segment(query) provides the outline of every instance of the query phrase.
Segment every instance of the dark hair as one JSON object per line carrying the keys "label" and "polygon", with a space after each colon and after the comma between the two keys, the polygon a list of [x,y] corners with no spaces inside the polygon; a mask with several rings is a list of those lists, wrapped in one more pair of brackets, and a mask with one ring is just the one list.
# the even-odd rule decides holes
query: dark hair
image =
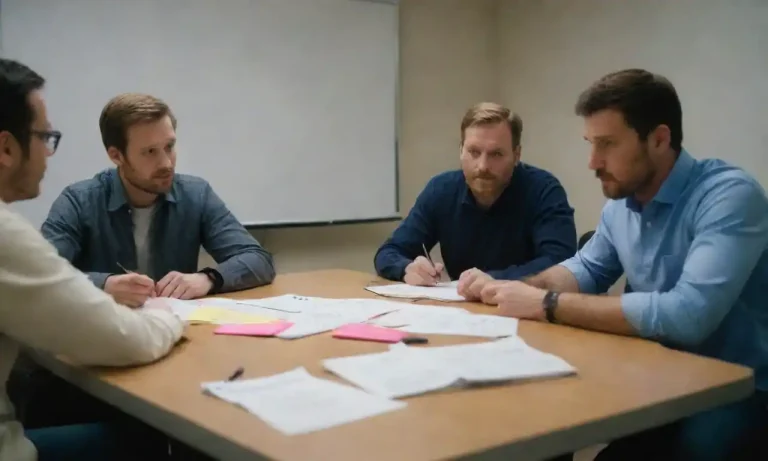
{"label": "dark hair", "polygon": [[158,121],[166,116],[170,117],[174,130],[176,126],[176,119],[169,107],[164,101],[151,95],[138,93],[125,93],[112,98],[104,107],[100,116],[99,124],[102,140],[106,150],[113,146],[125,155],[127,146],[127,130],[133,125]]}
{"label": "dark hair", "polygon": [[677,152],[681,152],[683,136],[681,104],[675,89],[671,82],[663,76],[640,69],[627,69],[606,75],[594,83],[580,95],[575,107],[576,115],[586,117],[605,109],[613,109],[622,113],[627,124],[637,132],[641,140],[646,140],[650,132],[660,125],[665,125],[669,128],[671,136],[671,147]]}
{"label": "dark hair", "polygon": [[0,58],[0,132],[6,131],[15,137],[22,147],[23,153],[28,154],[32,125],[35,116],[34,111],[28,99],[29,93],[41,89],[45,83],[44,78],[23,64],[12,60]]}
{"label": "dark hair", "polygon": [[465,137],[466,129],[473,126],[495,124],[503,122],[507,123],[511,133],[513,148],[520,146],[523,124],[522,120],[520,116],[509,109],[499,104],[488,102],[482,102],[468,109],[463,118],[460,126],[461,132],[461,144],[463,145]]}

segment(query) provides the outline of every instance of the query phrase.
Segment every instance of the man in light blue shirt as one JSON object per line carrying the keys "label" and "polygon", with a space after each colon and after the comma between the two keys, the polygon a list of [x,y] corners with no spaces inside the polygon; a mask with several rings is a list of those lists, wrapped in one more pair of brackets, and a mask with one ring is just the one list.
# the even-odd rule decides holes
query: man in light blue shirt
{"label": "man in light blue shirt", "polygon": [[[666,426],[615,441],[598,456],[598,460],[662,459],[689,460],[730,460],[744,455],[745,441],[768,427],[765,393],[768,389],[768,303],[765,291],[768,281],[768,198],[756,180],[742,170],[719,160],[696,160],[682,148],[682,110],[675,89],[666,78],[638,69],[630,69],[605,76],[580,95],[575,111],[585,119],[585,138],[592,146],[589,166],[600,180],[607,201],[595,233],[583,249],[572,258],[523,282],[489,283],[482,292],[484,302],[497,305],[502,315],[561,323],[589,329],[648,338],[670,347],[749,366],[755,370],[757,392],[749,399],[689,417]],[[626,272],[627,288],[622,296],[592,296],[604,292],[619,279]]]}

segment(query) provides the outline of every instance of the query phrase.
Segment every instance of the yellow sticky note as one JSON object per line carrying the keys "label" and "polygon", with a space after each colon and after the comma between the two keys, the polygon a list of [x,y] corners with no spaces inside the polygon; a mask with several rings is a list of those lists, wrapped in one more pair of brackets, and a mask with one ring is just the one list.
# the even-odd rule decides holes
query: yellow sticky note
{"label": "yellow sticky note", "polygon": [[269,323],[277,321],[279,319],[251,314],[243,313],[219,307],[201,306],[190,314],[187,320],[191,323],[204,323],[227,324],[254,324]]}

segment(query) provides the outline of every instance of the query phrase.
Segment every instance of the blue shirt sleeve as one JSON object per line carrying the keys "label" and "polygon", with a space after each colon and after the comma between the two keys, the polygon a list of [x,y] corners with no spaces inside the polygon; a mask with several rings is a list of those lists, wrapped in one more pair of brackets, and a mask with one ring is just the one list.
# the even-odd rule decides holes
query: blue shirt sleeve
{"label": "blue shirt sleeve", "polygon": [[[41,234],[57,249],[58,254],[76,267],[78,258],[81,254],[84,235],[83,225],[81,215],[81,203],[69,188],[65,188],[53,204],[46,219],[41,228]],[[103,289],[107,278],[113,274],[101,272],[85,272],[89,279],[98,287]]]}
{"label": "blue shirt sleeve", "polygon": [[625,317],[641,336],[651,338],[681,346],[696,346],[705,340],[716,329],[735,303],[760,258],[764,253],[768,244],[768,201],[761,187],[746,177],[732,177],[712,187],[701,201],[693,217],[694,237],[685,260],[682,273],[676,285],[668,292],[630,293],[622,295],[622,307]]}
{"label": "blue shirt sleeve", "polygon": [[226,292],[246,289],[268,284],[274,280],[275,270],[272,255],[260,245],[258,241],[244,228],[208,184],[205,192],[202,230],[203,236],[202,245],[217,263],[217,271],[221,274],[223,281],[221,291]]}
{"label": "blue shirt sleeve", "polygon": [[577,281],[580,293],[595,294],[605,293],[619,278],[624,271],[612,240],[610,230],[607,224],[611,218],[611,206],[616,205],[608,202],[603,209],[599,223],[594,234],[582,249],[573,257],[560,264],[566,268],[573,274]]}
{"label": "blue shirt sleeve", "polygon": [[559,182],[553,179],[546,184],[536,198],[530,205],[532,210],[531,214],[533,217],[532,228],[533,243],[535,251],[535,258],[525,264],[511,266],[503,270],[491,271],[487,272],[496,279],[517,280],[541,272],[573,256],[577,248],[577,237],[574,219],[574,209],[568,204],[567,194]]}
{"label": "blue shirt sleeve", "polygon": [[409,214],[400,224],[389,239],[379,248],[374,258],[374,266],[378,275],[389,280],[402,281],[404,276],[406,266],[423,253],[422,244],[430,251],[438,241],[436,229],[436,209],[440,206],[434,178],[427,185],[417,199]]}

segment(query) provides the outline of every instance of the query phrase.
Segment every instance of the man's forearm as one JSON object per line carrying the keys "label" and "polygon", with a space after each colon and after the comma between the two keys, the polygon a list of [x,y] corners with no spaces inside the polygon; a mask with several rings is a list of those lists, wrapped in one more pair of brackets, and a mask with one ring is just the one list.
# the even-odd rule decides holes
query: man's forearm
{"label": "man's forearm", "polygon": [[550,268],[540,273],[522,280],[528,284],[546,290],[556,291],[562,293],[579,293],[579,286],[577,280],[571,272],[563,266],[558,265]]}
{"label": "man's forearm", "polygon": [[272,283],[275,277],[275,270],[273,260],[270,254],[263,250],[256,252],[249,252],[237,255],[217,265],[217,269],[223,278],[222,292],[228,292],[242,290],[256,287]]}
{"label": "man's forearm", "polygon": [[555,311],[556,322],[586,329],[624,335],[636,336],[638,333],[626,319],[623,313],[621,296],[604,296],[586,295],[575,293],[563,293],[559,298],[557,307]]}

